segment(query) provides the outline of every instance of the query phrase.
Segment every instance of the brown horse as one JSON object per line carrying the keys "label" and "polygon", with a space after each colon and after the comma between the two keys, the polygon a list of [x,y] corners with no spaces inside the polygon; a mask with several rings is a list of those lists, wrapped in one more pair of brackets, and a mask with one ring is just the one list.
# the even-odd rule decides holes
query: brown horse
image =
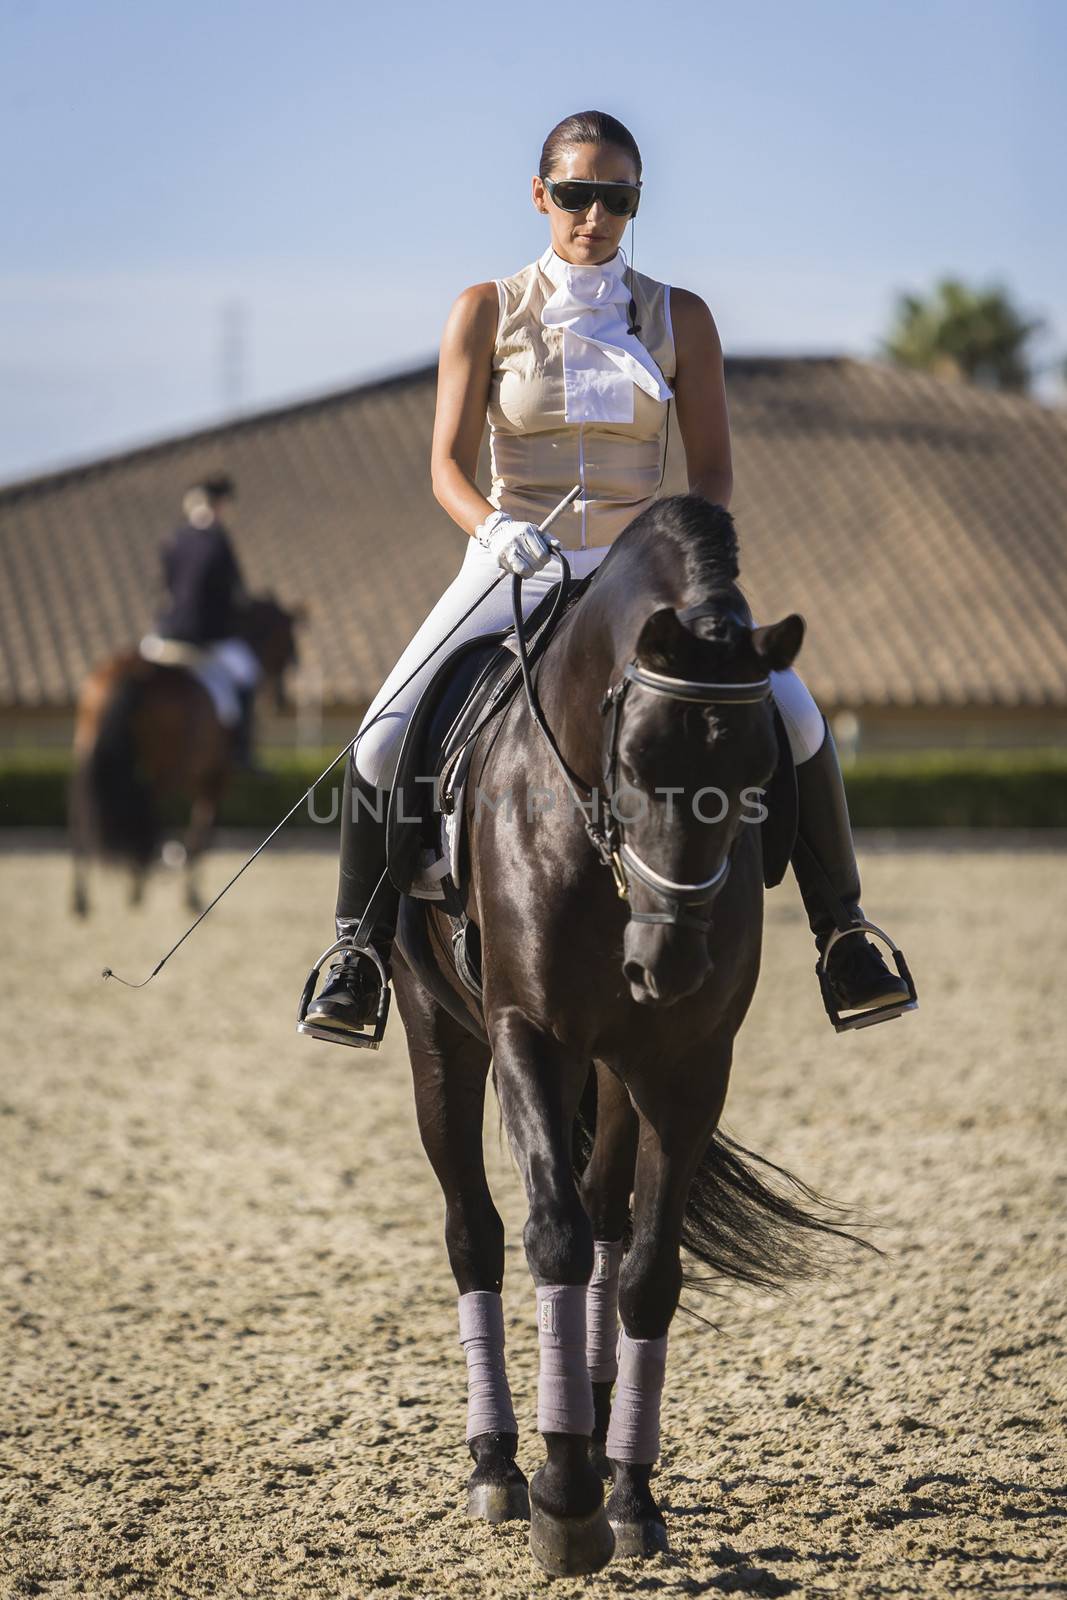
{"label": "brown horse", "polygon": [[[140,903],[148,870],[159,846],[161,808],[179,796],[190,801],[189,821],[183,841],[186,872],[186,901],[192,911],[201,909],[196,870],[209,839],[233,766],[233,734],[219,719],[207,688],[184,666],[158,664],[127,650],[110,658],[90,672],[81,689],[76,713],[74,747],[75,762],[69,797],[69,823],[73,860],[73,909],[83,917],[89,910],[87,868],[93,854],[131,868],[130,904]],[[272,686],[278,705],[282,706],[284,673],[296,661],[295,628],[303,616],[299,608],[288,612],[269,596],[251,599],[240,612],[235,633],[247,641],[263,668],[262,684]]]}

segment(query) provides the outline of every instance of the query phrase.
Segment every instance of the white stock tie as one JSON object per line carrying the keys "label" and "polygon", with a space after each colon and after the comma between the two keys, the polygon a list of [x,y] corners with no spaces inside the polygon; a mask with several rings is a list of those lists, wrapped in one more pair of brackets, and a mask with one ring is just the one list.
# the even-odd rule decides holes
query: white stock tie
{"label": "white stock tie", "polygon": [[540,312],[543,326],[563,328],[565,421],[577,423],[615,422],[628,423],[634,421],[634,383],[655,399],[666,402],[674,395],[650,354],[637,337],[626,330],[630,290],[622,274],[626,263],[622,248],[606,263],[587,266],[565,262],[550,246],[538,262],[555,289]]}

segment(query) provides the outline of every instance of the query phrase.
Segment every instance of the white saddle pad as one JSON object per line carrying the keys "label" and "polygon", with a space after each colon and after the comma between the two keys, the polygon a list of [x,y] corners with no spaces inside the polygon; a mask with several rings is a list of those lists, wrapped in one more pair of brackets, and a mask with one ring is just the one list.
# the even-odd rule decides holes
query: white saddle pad
{"label": "white saddle pad", "polygon": [[139,652],[143,659],[157,664],[184,667],[199,681],[208,693],[220,723],[227,728],[235,727],[240,717],[240,705],[233,679],[222,664],[187,642],[163,638],[150,633],[141,640]]}
{"label": "white saddle pad", "polygon": [[433,900],[442,900],[445,896],[439,880],[450,873],[454,876],[458,865],[455,858],[456,817],[445,812],[440,819],[440,837],[438,850],[424,849],[421,856],[419,873],[408,892],[414,898]]}

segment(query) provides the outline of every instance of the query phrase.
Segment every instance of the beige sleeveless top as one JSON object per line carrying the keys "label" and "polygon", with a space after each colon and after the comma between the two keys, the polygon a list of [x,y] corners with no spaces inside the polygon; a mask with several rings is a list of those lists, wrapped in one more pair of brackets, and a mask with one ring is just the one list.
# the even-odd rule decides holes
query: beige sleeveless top
{"label": "beige sleeveless top", "polygon": [[[567,423],[564,414],[563,328],[543,326],[539,315],[554,286],[542,267],[549,253],[497,284],[500,311],[487,413],[490,428],[491,504],[517,518],[540,523],[577,482],[582,492],[550,530],[565,550],[609,545],[656,496],[663,477],[669,405],[634,384],[634,410],[632,423]],[[640,341],[659,367],[667,384],[673,386],[676,362],[667,284],[626,268],[637,308]]]}

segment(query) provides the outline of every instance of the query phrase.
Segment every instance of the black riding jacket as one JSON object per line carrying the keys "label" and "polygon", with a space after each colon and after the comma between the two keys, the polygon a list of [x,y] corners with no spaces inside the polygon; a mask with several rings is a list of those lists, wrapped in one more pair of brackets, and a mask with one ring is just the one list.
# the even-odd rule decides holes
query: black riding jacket
{"label": "black riding jacket", "polygon": [[235,630],[235,609],[244,592],[241,574],[229,536],[222,524],[216,522],[204,529],[183,523],[162,546],[162,560],[168,600],[157,624],[157,631],[161,636],[203,645],[232,636]]}

